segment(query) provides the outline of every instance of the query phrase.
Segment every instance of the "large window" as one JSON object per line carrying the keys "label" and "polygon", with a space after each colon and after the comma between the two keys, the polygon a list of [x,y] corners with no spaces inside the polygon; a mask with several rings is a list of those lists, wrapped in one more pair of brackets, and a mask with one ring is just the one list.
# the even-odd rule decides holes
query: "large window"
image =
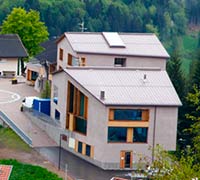
{"label": "large window", "polygon": [[149,119],[149,110],[147,109],[110,109],[109,112],[109,120],[112,121],[112,120],[119,121],[148,121]]}
{"label": "large window", "polygon": [[68,112],[72,113],[81,117],[85,119],[87,119],[87,108],[88,98],[80,91],[76,88],[75,89],[74,85],[69,82],[68,85]]}
{"label": "large window", "polygon": [[86,134],[87,130],[87,121],[81,118],[77,117],[75,117],[75,129],[74,127],[75,131],[76,131],[83,134]]}
{"label": "large window", "polygon": [[108,142],[126,142],[127,138],[127,128],[119,127],[108,127]]}
{"label": "large window", "polygon": [[142,110],[128,109],[115,109],[114,112],[114,120],[142,120]]}
{"label": "large window", "polygon": [[74,89],[75,89],[73,85],[69,83],[69,92],[70,90],[69,97],[69,112],[73,113],[74,109]]}
{"label": "large window", "polygon": [[133,138],[133,142],[140,142],[144,143],[148,141],[147,140],[148,128],[138,127],[139,128],[134,128]]}
{"label": "large window", "polygon": [[115,66],[118,67],[125,67],[126,65],[126,58],[115,58],[114,63]]}
{"label": "large window", "polygon": [[79,115],[83,117],[84,117],[85,101],[84,94],[80,92],[80,108]]}
{"label": "large window", "polygon": [[[87,116],[88,98],[72,84],[69,81],[68,85],[68,89],[67,104],[67,121],[66,119],[67,128],[72,127],[72,128],[70,129],[75,131],[83,134],[86,135],[87,129]],[[73,117],[69,123],[69,117],[71,116],[73,116]],[[69,115],[70,113],[70,116]]]}

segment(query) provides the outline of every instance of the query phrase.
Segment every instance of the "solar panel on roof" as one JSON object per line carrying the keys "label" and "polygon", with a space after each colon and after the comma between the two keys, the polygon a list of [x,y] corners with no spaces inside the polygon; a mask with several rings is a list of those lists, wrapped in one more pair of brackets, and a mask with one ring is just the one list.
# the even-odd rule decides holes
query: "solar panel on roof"
{"label": "solar panel on roof", "polygon": [[120,37],[118,33],[114,32],[103,32],[103,35],[106,41],[110,47],[121,47],[125,48],[126,47],[124,43]]}

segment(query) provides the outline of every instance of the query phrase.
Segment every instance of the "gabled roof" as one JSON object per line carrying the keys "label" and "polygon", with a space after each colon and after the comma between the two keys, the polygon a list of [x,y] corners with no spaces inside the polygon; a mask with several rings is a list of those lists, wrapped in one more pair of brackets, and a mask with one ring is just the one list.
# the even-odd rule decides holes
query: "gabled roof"
{"label": "gabled roof", "polygon": [[57,59],[57,48],[56,39],[53,39],[51,40],[46,41],[40,45],[45,49],[43,51],[35,56],[35,58],[39,60],[39,61],[46,60],[51,64],[55,64]]}
{"label": "gabled roof", "polygon": [[[96,68],[69,68],[65,69],[65,72],[85,89],[97,99],[101,102],[106,105],[130,105],[141,106],[139,105],[148,106],[180,106],[181,102],[170,80],[166,71],[156,70],[148,70],[150,69],[139,70],[128,68]],[[100,91],[105,91],[105,99],[103,100],[100,99]]]}
{"label": "gabled roof", "polygon": [[27,52],[20,39],[18,35],[16,34],[1,34],[0,37],[0,58],[19,58],[26,57],[28,56]]}
{"label": "gabled roof", "polygon": [[[67,38],[67,39],[71,46],[74,51],[78,53],[99,54],[118,55],[135,56],[150,57],[169,58],[169,55],[155,34],[149,34],[145,33],[141,34],[131,33],[98,33],[82,32],[84,33],[79,32],[75,33],[76,32],[66,32],[58,41],[58,42],[62,40],[63,38]],[[115,42],[122,44],[121,46],[111,46],[112,43],[117,43]]]}

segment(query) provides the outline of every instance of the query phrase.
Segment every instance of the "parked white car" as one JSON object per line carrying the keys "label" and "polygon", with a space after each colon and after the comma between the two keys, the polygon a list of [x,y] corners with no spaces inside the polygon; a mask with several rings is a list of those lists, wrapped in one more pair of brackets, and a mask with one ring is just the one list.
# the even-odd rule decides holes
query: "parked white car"
{"label": "parked white car", "polygon": [[33,103],[34,99],[38,99],[38,97],[34,96],[28,96],[30,97],[25,97],[22,102],[21,110],[22,112],[24,107],[27,108],[32,108],[33,107]]}

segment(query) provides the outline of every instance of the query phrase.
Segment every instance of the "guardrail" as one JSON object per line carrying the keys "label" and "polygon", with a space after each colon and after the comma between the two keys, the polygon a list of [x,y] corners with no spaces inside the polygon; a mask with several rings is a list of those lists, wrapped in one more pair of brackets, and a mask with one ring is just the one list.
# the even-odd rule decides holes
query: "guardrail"
{"label": "guardrail", "polygon": [[17,126],[13,121],[8,118],[6,114],[1,111],[0,112],[0,118],[14,131],[19,137],[20,135],[20,138],[24,141],[30,146],[32,147],[32,142],[31,138],[26,135],[23,131],[24,130],[22,130],[18,127]]}
{"label": "guardrail", "polygon": [[56,127],[60,127],[60,121],[58,120],[56,120],[47,115],[36,110],[31,110],[33,111],[28,111],[29,114],[30,112],[32,116],[37,117],[37,119],[49,124],[50,124]]}

